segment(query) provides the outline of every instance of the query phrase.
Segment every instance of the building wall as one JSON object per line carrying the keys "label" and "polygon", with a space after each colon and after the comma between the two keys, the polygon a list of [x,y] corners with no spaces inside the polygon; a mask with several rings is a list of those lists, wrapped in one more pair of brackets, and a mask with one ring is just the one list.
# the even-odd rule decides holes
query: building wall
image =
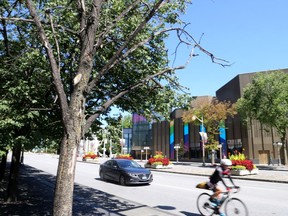
{"label": "building wall", "polygon": [[[279,136],[274,131],[273,134],[271,128],[266,128],[256,120],[251,121],[251,124],[245,126],[241,121],[240,117],[237,114],[233,119],[229,118],[226,122],[227,128],[227,137],[228,147],[230,144],[230,147],[234,146],[235,149],[242,146],[245,155],[256,163],[269,163],[271,159],[275,162],[277,159],[277,148],[273,144],[274,142],[280,140]],[[222,87],[216,91],[216,96],[218,100],[223,101],[229,101],[233,103],[237,102],[238,99],[243,96],[244,89],[248,84],[252,82],[253,77],[257,73],[247,73],[238,75],[227,83]],[[284,69],[283,72],[288,72],[288,69]]]}
{"label": "building wall", "polygon": [[[225,132],[226,136],[219,142],[223,144],[223,148],[222,156],[226,156],[236,150],[241,151],[250,159],[257,163],[277,163],[278,157],[278,152],[277,147],[272,144],[280,140],[279,136],[275,131],[275,129],[265,127],[254,119],[250,124],[246,125],[242,122],[239,115],[237,115],[232,118],[228,118],[225,122]],[[185,153],[182,159],[195,161],[196,160],[201,160],[202,156],[201,145],[201,139],[199,133],[199,127],[192,124],[184,124],[181,117],[184,112],[180,109],[176,109],[171,114],[172,122],[164,121],[152,124],[152,136],[153,154],[157,151],[161,151],[171,159],[176,160],[174,146],[180,143],[184,144]],[[220,101],[229,101],[234,104],[243,94],[243,90],[248,84],[252,82],[253,77],[256,73],[239,74],[216,91],[216,98]],[[200,99],[213,98],[210,96],[201,96]],[[281,158],[283,158],[283,147],[281,147]],[[281,71],[288,72],[288,68]],[[205,154],[207,161],[207,150]]]}
{"label": "building wall", "polygon": [[[223,152],[223,155],[228,152],[232,153],[236,150],[242,151],[247,157],[257,163],[268,163],[271,161],[276,164],[278,158],[277,147],[273,146],[273,142],[280,141],[279,135],[271,128],[266,128],[254,119],[249,126],[244,124],[243,123],[238,115],[237,115],[232,118],[228,118],[225,123],[225,129],[226,136],[224,141],[220,140],[227,148],[227,152]],[[186,138],[188,140],[187,148],[185,147],[186,152],[183,159],[192,160],[198,160],[202,158],[201,144],[199,132],[199,127],[190,124],[186,125],[182,122],[181,116],[182,118],[183,111],[178,109],[173,111],[171,114],[172,123],[166,121],[158,123],[153,123],[152,143],[154,151],[162,151],[165,155],[169,155],[170,159],[175,159],[174,145],[180,143],[184,143]],[[252,82],[253,76],[257,73],[247,73],[238,75],[216,91],[216,98],[220,101],[229,101],[234,104],[243,94],[243,90],[248,84]],[[288,69],[284,69],[283,72],[288,72]],[[283,159],[283,146],[281,152]],[[207,96],[203,96],[200,98],[204,98]],[[188,136],[186,133],[188,129]],[[227,147],[225,142],[227,142]],[[205,154],[207,157],[207,152]]]}
{"label": "building wall", "polygon": [[153,146],[151,154],[154,155],[156,154],[156,151],[159,151],[163,153],[163,155],[169,156],[169,121],[162,121],[160,122],[156,122],[152,124],[152,146]]}

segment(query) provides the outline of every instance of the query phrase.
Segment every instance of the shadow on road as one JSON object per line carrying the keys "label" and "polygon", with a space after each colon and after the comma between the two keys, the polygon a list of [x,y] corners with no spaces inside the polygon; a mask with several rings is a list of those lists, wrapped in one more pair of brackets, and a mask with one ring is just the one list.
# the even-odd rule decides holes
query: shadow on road
{"label": "shadow on road", "polygon": [[183,211],[179,211],[186,216],[200,216],[200,214],[197,214],[189,212]]}

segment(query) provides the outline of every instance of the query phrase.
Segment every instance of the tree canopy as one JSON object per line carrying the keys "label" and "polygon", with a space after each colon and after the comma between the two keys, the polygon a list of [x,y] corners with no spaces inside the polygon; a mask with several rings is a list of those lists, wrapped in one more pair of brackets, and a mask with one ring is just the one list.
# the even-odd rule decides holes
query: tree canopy
{"label": "tree canopy", "polygon": [[272,71],[268,72],[257,73],[254,77],[251,84],[248,85],[244,90],[243,95],[237,102],[237,109],[243,120],[248,124],[250,119],[255,119],[264,125],[275,128],[280,136],[281,142],[283,143],[284,149],[285,164],[287,164],[286,139],[287,134],[288,116],[288,73],[281,71]]}
{"label": "tree canopy", "polygon": [[[5,48],[6,52],[1,54],[11,56],[15,59],[24,54],[34,53],[33,61],[29,62],[23,58],[22,64],[33,63],[37,62],[38,66],[29,71],[29,76],[35,77],[35,85],[29,85],[34,89],[35,95],[28,96],[31,101],[37,101],[44,98],[40,93],[42,89],[49,89],[49,103],[37,104],[40,108],[45,108],[61,122],[62,138],[56,184],[53,215],[72,215],[72,207],[75,169],[77,149],[81,139],[88,133],[100,128],[100,117],[109,114],[112,104],[125,111],[138,113],[152,118],[155,113],[167,116],[172,108],[185,106],[187,102],[187,96],[178,96],[182,88],[175,74],[176,70],[185,68],[186,60],[184,64],[172,67],[169,62],[164,41],[172,31],[177,33],[178,42],[175,42],[175,51],[178,46],[184,45],[191,48],[191,53],[187,53],[187,60],[196,56],[197,49],[209,56],[213,61],[224,66],[225,61],[218,59],[199,44],[186,29],[187,24],[183,23],[179,18],[180,14],[184,12],[189,0],[168,1],[160,0],[74,0],[26,0],[22,1],[4,0],[0,3],[1,18],[1,47]],[[21,45],[14,54],[12,45],[17,42]],[[54,87],[43,86],[47,81]],[[22,72],[26,70],[19,68]],[[59,110],[59,115],[55,114]],[[10,72],[14,72],[6,68]]]}

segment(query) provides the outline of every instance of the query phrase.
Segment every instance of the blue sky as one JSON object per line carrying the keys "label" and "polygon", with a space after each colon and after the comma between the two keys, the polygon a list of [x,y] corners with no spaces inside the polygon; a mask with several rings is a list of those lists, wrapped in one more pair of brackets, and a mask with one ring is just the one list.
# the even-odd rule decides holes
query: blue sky
{"label": "blue sky", "polygon": [[[189,93],[194,96],[206,95],[210,95],[214,96],[216,91],[237,75],[245,73],[278,69],[288,68],[288,15],[287,11],[288,7],[288,0],[192,0],[192,4],[188,8],[186,15],[182,16],[183,21],[191,23],[187,29],[193,36],[198,41],[203,33],[205,33],[201,40],[201,46],[219,58],[229,61],[233,65],[223,68],[222,66],[212,63],[209,57],[197,50],[198,57],[194,57],[186,68],[177,72],[180,82],[180,84],[189,88]],[[175,66],[184,64],[190,51],[185,46],[177,53],[177,58]],[[176,44],[176,40],[172,37],[167,42],[167,46],[171,52]],[[171,61],[175,58],[171,56]]]}

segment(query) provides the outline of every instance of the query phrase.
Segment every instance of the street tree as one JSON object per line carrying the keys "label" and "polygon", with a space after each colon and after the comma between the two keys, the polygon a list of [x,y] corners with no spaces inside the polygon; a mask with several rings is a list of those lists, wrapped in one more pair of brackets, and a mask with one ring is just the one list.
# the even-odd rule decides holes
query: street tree
{"label": "street tree", "polygon": [[176,48],[182,45],[191,46],[191,51],[188,55],[187,60],[198,55],[196,51],[197,49],[206,54],[215,62],[225,66],[226,62],[217,58],[199,45],[197,41],[186,30],[186,24],[179,21],[179,14],[185,11],[188,0],[169,1],[159,0],[137,0],[133,1],[115,0],[106,1],[102,0],[57,0],[35,1],[30,0],[18,1],[4,0],[3,5],[11,11],[0,18],[4,22],[14,23],[10,27],[14,34],[13,37],[21,37],[17,30],[21,22],[28,23],[27,32],[34,40],[33,47],[35,52],[46,59],[51,73],[51,80],[55,88],[54,101],[58,103],[61,111],[61,119],[63,130],[54,199],[53,215],[72,215],[72,205],[77,149],[81,139],[93,129],[94,123],[99,129],[100,117],[108,114],[112,105],[119,107],[124,111],[135,112],[152,118],[155,113],[160,113],[167,116],[172,107],[183,105],[179,98],[186,102],[185,97],[179,97],[178,91],[182,90],[174,71],[185,68],[185,64],[178,66],[171,67],[167,57],[167,50],[164,43],[170,32],[175,31],[179,42],[175,44]]}
{"label": "street tree", "polygon": [[284,157],[283,161],[287,165],[287,136],[288,114],[288,73],[284,73],[283,71],[275,71],[271,72],[267,72],[257,73],[253,78],[252,83],[247,86],[244,90],[243,95],[237,102],[237,109],[242,118],[245,123],[249,125],[253,119],[258,121],[268,128],[275,128],[280,137],[282,144],[282,150]]}
{"label": "street tree", "polygon": [[[44,81],[45,79],[44,73],[41,78],[31,71],[35,71],[37,66],[26,62],[27,60],[32,58],[33,63],[35,59],[31,53],[24,54],[16,60],[7,56],[0,58],[2,63],[0,67],[1,79],[3,82],[1,90],[0,115],[0,143],[1,141],[0,149],[3,153],[1,163],[1,168],[0,172],[3,173],[6,166],[6,158],[7,150],[12,149],[12,157],[9,182],[8,187],[7,200],[12,202],[17,200],[17,187],[18,165],[21,161],[20,156],[24,149],[29,150],[33,149],[37,145],[40,147],[46,143],[46,147],[49,142],[45,142],[45,140],[57,137],[60,138],[59,133],[51,133],[55,129],[59,129],[61,125],[58,123],[54,128],[50,123],[56,119],[52,117],[58,112],[54,112],[49,115],[48,110],[45,110],[45,104],[49,103],[49,97],[47,96],[47,92],[51,86],[51,82],[47,79],[48,83]],[[55,118],[59,120],[59,115]]]}
{"label": "street tree", "polygon": [[123,126],[123,128],[132,128],[132,115],[130,114],[126,115],[125,114],[121,120],[121,126]]}
{"label": "street tree", "polygon": [[[225,120],[229,117],[233,117],[236,113],[235,105],[225,101],[223,102],[214,99],[208,100],[198,100],[198,102],[196,97],[194,104],[192,100],[192,108],[184,112],[182,118],[184,122],[192,122],[196,125],[202,124],[203,119],[203,125],[206,130],[207,134],[207,143],[205,146],[205,148],[212,152],[212,163],[215,164],[214,157],[214,151],[219,149],[219,143],[218,139],[219,133],[221,127],[225,127]],[[198,117],[201,121],[197,120]]]}
{"label": "street tree", "polygon": [[[46,60],[36,52],[33,51],[34,42],[34,38],[26,35],[27,24],[23,23],[19,25],[18,32],[21,37],[14,37],[15,33],[10,27],[11,25],[3,19],[0,31],[2,39],[0,45],[0,73],[2,84],[0,92],[0,154],[1,160],[0,173],[0,179],[4,177],[4,173],[6,166],[7,154],[8,150],[12,149],[12,157],[10,169],[6,200],[12,202],[17,200],[17,191],[18,167],[23,158],[23,149],[29,150],[33,149],[36,145],[40,146],[42,144],[47,146],[51,143],[46,141],[57,137],[59,141],[59,133],[53,133],[53,131],[61,128],[61,124],[50,124],[55,120],[59,122],[60,110],[58,105],[54,103],[55,110],[51,112],[53,101],[51,95],[53,87],[48,69],[44,70],[46,64]],[[1,1],[0,14],[2,15],[8,13],[5,9],[5,4]],[[24,46],[24,41],[29,45]],[[41,72],[41,76],[39,76],[38,72]],[[49,106],[49,109],[44,108]]]}

